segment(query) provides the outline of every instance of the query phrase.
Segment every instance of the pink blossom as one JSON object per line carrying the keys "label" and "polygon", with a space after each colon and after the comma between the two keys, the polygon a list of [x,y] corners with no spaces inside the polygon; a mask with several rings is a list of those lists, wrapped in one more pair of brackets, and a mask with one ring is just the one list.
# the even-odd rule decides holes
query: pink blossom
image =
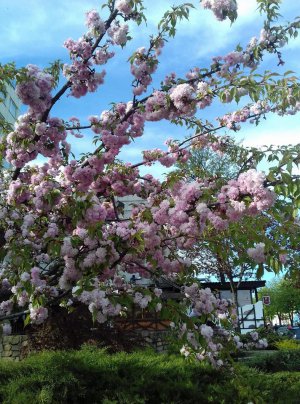
{"label": "pink blossom", "polygon": [[129,29],[127,24],[121,25],[114,23],[113,23],[107,32],[108,34],[111,38],[114,44],[119,45],[125,45],[127,41],[128,29]]}
{"label": "pink blossom", "polygon": [[201,335],[203,335],[205,338],[210,339],[213,335],[213,329],[211,327],[204,324],[203,323],[200,327],[200,331]]}
{"label": "pink blossom", "polygon": [[86,24],[87,26],[91,31],[93,33],[96,35],[102,34],[105,30],[105,24],[100,17],[99,13],[95,10],[91,10],[86,13]]}
{"label": "pink blossom", "polygon": [[221,21],[227,19],[225,18],[229,15],[228,14],[236,12],[237,8],[237,4],[236,1],[232,0],[202,0],[201,4],[204,8],[212,10],[216,18]]}
{"label": "pink blossom", "polygon": [[115,5],[116,9],[117,9],[121,12],[126,15],[131,13],[132,9],[130,4],[130,0],[117,0]]}
{"label": "pink blossom", "polygon": [[249,248],[247,251],[248,254],[250,258],[251,258],[257,263],[261,263],[265,262],[266,257],[265,256],[265,244],[263,243],[259,243],[253,248]]}
{"label": "pink blossom", "polygon": [[37,324],[37,325],[41,324],[47,319],[48,315],[48,309],[44,307],[40,306],[41,307],[35,307],[30,304],[29,307],[30,314],[30,318],[33,324]]}

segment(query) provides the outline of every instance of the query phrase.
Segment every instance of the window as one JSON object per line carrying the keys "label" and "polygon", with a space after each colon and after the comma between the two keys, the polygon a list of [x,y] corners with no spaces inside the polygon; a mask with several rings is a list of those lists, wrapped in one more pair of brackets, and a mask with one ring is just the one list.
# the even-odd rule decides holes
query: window
{"label": "window", "polygon": [[14,79],[10,80],[9,81],[10,85],[14,88],[16,87],[16,80]]}
{"label": "window", "polygon": [[10,98],[9,110],[13,117],[16,118],[17,114],[17,106],[13,100],[11,99]]}
{"label": "window", "polygon": [[5,104],[6,94],[2,91],[0,91],[0,99],[1,101],[0,102],[4,104]]}

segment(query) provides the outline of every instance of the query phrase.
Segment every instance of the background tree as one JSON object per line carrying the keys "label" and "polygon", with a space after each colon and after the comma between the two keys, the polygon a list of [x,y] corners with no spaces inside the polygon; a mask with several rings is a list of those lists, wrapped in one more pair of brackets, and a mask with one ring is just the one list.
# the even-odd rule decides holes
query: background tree
{"label": "background tree", "polygon": [[[299,205],[299,190],[297,182],[284,188],[283,182],[278,179],[275,166],[270,171],[270,177],[283,188],[285,197],[278,199],[274,205],[267,213],[263,212],[257,216],[251,216],[241,219],[238,224],[232,223],[221,231],[216,232],[195,244],[188,254],[194,264],[197,275],[211,276],[215,277],[222,283],[229,282],[234,301],[237,305],[237,293],[240,283],[244,280],[261,278],[265,270],[278,273],[282,270],[288,271],[292,274],[299,264],[298,233],[298,227],[294,220]],[[287,161],[292,162],[298,155],[298,148],[288,158],[286,147],[275,150],[265,152],[255,148],[245,148],[228,140],[225,153],[221,151],[216,152],[208,148],[194,149],[189,160],[179,165],[180,173],[184,175],[187,180],[191,181],[195,178],[201,178],[212,183],[221,190],[223,186],[243,172],[255,168],[265,159],[282,162]],[[262,244],[262,254],[257,261],[250,258],[248,252],[256,244]],[[282,174],[292,179],[286,172]],[[290,215],[292,222],[287,219]]]}
{"label": "background tree", "polygon": [[283,319],[288,319],[291,325],[294,326],[294,318],[295,314],[299,315],[300,309],[300,295],[299,290],[291,280],[282,278],[282,279],[272,282],[269,287],[262,288],[259,292],[260,297],[265,296],[270,296],[270,305],[264,306],[265,317],[266,316],[272,320],[273,316],[278,316],[279,325],[281,325]]}

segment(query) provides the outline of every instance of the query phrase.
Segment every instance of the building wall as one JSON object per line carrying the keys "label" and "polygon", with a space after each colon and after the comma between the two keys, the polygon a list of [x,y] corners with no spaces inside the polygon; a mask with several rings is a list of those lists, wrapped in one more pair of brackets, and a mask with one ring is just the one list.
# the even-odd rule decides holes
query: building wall
{"label": "building wall", "polygon": [[135,195],[130,195],[122,197],[117,197],[116,200],[117,204],[120,203],[122,203],[124,211],[123,218],[128,218],[131,216],[131,212],[134,207],[134,205],[138,205],[142,204],[146,205],[147,203],[147,201]]}
{"label": "building wall", "polygon": [[[251,300],[251,291],[249,290],[238,290],[238,306],[242,306],[247,305],[252,303]],[[227,290],[222,290],[220,293],[220,297],[225,299],[229,299],[233,300],[233,297],[231,291]]]}
{"label": "building wall", "polygon": [[1,99],[4,99],[4,102],[0,102],[0,118],[1,118],[10,123],[13,124],[16,120],[20,112],[21,103],[15,92],[14,84],[12,82],[12,85],[7,85],[6,88],[7,93],[5,94],[1,93],[0,96]]}
{"label": "building wall", "polygon": [[238,308],[238,312],[240,321],[241,333],[244,334],[253,330],[259,327],[263,327],[264,325],[264,320],[263,305],[262,301],[258,301],[257,303],[253,304],[245,305],[241,307]]}

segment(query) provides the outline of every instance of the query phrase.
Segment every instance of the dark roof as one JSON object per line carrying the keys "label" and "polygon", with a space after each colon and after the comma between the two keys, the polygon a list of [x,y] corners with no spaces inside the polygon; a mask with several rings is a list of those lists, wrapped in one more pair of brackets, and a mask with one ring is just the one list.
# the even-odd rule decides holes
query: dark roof
{"label": "dark roof", "polygon": [[[259,288],[265,286],[266,282],[265,280],[261,280],[259,281],[247,281],[241,282],[239,286],[238,287],[239,290],[251,290]],[[205,288],[207,287],[213,290],[231,290],[230,283],[228,282],[224,283],[216,282],[201,282],[202,287]],[[237,282],[235,282],[236,286]]]}

